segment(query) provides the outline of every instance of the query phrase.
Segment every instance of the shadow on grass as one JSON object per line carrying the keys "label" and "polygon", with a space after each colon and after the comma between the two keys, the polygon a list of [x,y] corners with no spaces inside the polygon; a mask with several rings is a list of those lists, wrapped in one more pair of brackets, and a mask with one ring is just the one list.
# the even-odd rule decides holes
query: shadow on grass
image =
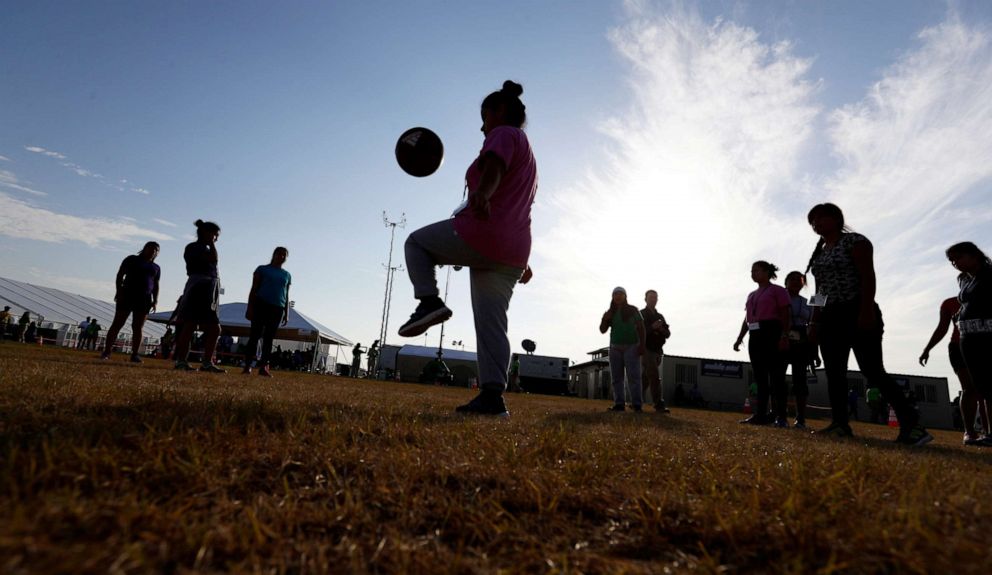
{"label": "shadow on grass", "polygon": [[974,448],[970,451],[947,445],[939,444],[932,442],[922,446],[910,446],[897,443],[891,440],[862,436],[857,436],[852,439],[823,439],[823,441],[832,441],[842,444],[852,445],[859,444],[881,452],[894,453],[902,453],[908,455],[935,455],[959,462],[979,463],[988,466],[992,466],[992,449]]}
{"label": "shadow on grass", "polygon": [[461,419],[445,413],[383,409],[379,406],[360,406],[330,401],[308,406],[277,404],[254,398],[238,399],[206,399],[194,401],[178,401],[163,398],[149,400],[129,405],[85,405],[68,408],[54,405],[20,406],[0,410],[0,419],[4,422],[0,432],[0,442],[30,445],[57,437],[71,437],[87,445],[103,440],[146,435],[179,434],[189,432],[279,433],[323,426],[369,427],[369,421],[376,425],[399,427],[458,423]]}
{"label": "shadow on grass", "polygon": [[647,427],[669,430],[687,430],[698,429],[702,427],[700,423],[668,414],[645,412],[638,413],[629,411],[621,413],[605,411],[590,412],[565,412],[550,414],[543,419],[544,424],[553,426],[566,425],[613,425]]}

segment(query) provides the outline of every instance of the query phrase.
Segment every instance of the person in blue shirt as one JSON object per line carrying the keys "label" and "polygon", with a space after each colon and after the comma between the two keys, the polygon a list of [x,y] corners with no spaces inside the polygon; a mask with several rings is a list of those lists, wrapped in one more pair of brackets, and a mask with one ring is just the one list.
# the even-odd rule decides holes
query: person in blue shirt
{"label": "person in blue shirt", "polygon": [[[288,249],[284,247],[276,247],[273,253],[271,261],[268,265],[258,266],[253,275],[253,281],[245,316],[251,323],[250,337],[246,351],[245,364],[242,374],[250,374],[253,361],[258,357],[259,375],[270,378],[269,361],[273,342],[280,323],[285,326],[288,322],[289,302],[289,290],[291,283],[291,274],[282,267],[288,258]],[[262,349],[260,357],[258,355],[258,342],[261,337]]]}

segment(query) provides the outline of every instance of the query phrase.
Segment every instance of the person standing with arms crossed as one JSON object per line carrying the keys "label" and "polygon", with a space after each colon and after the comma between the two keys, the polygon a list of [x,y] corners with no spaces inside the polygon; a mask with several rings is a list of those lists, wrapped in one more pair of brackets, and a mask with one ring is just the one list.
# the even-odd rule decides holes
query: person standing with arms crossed
{"label": "person standing with arms crossed", "polygon": [[[786,359],[784,354],[788,349],[788,336],[787,329],[790,324],[789,295],[785,288],[771,283],[777,276],[777,267],[767,261],[756,261],[751,268],[751,278],[759,287],[747,296],[745,308],[746,314],[737,339],[733,346],[734,352],[739,351],[745,334],[749,334],[748,350],[757,387],[757,399],[753,415],[740,422],[745,424],[762,425],[773,422],[776,427],[787,428],[787,390],[785,382]],[[772,422],[768,416],[768,405],[770,395],[776,418]]]}
{"label": "person standing with arms crossed", "polygon": [[832,420],[828,426],[816,433],[830,437],[853,437],[848,415],[848,360],[852,351],[869,385],[878,387],[895,412],[901,428],[896,442],[918,447],[934,439],[920,423],[919,412],[902,387],[888,375],[883,364],[882,339],[884,328],[881,311],[875,300],[876,284],[872,244],[865,236],[852,232],[846,227],[842,211],[835,204],[825,203],[814,206],[809,212],[807,219],[813,230],[820,238],[809,261],[807,272],[812,270],[815,280],[815,293],[812,303],[814,309],[808,332],[811,344],[819,345],[827,378]]}
{"label": "person standing with arms crossed", "polygon": [[645,353],[641,356],[642,372],[642,394],[650,390],[654,409],[658,412],[667,413],[671,410],[667,408],[663,395],[660,369],[663,358],[663,347],[670,335],[670,327],[662,314],[657,311],[658,293],[652,289],[645,292],[645,299],[646,307],[640,311],[646,332],[645,341]]}
{"label": "person standing with arms crossed", "polygon": [[141,363],[140,350],[143,338],[143,327],[149,313],[156,309],[159,291],[160,267],[154,263],[159,253],[159,243],[148,241],[137,255],[129,255],[122,262],[116,277],[116,291],[114,299],[116,303],[115,315],[108,330],[105,345],[100,359],[109,360],[118,335],[130,314],[132,317],[132,342],[130,362]]}
{"label": "person standing with arms crossed", "polygon": [[184,257],[188,278],[178,310],[178,320],[183,325],[177,339],[175,354],[175,369],[189,371],[194,369],[187,361],[191,340],[198,325],[204,332],[203,339],[204,347],[200,371],[214,373],[226,373],[212,362],[220,330],[220,324],[218,314],[220,283],[218,269],[218,255],[216,244],[219,239],[220,229],[216,223],[197,220],[195,224],[197,229],[197,240],[187,245],[184,251]]}
{"label": "person standing with arms crossed", "polygon": [[398,331],[401,337],[416,337],[432,326],[447,320],[453,314],[440,298],[436,278],[436,265],[467,266],[470,271],[471,295],[476,335],[480,388],[478,396],[456,409],[458,413],[509,416],[504,399],[510,355],[507,313],[515,284],[528,282],[532,276],[528,263],[531,250],[531,209],[537,190],[537,165],[526,134],[522,129],[526,121],[525,105],[520,100],[523,87],[511,81],[505,81],[501,90],[488,95],[481,104],[482,131],[485,137],[481,151],[466,173],[466,205],[459,207],[452,218],[429,225],[411,233],[405,244],[406,262],[415,297],[421,302],[410,318]]}
{"label": "person standing with arms crossed", "polygon": [[[258,266],[253,274],[253,280],[245,316],[251,323],[249,340],[246,350],[243,374],[251,374],[251,363],[258,358],[259,376],[272,377],[270,370],[270,358],[273,344],[279,325],[287,325],[290,304],[289,291],[291,284],[291,274],[282,267],[288,258],[288,248],[278,246],[273,252],[270,264]],[[258,352],[259,339],[263,342],[260,358]]]}
{"label": "person standing with arms crossed", "polygon": [[610,411],[624,411],[626,395],[625,385],[625,374],[631,398],[632,409],[636,412],[642,412],[642,402],[641,358],[645,353],[646,334],[643,320],[637,308],[627,302],[627,295],[624,287],[616,287],[613,291],[609,309],[603,314],[599,328],[601,334],[610,331],[609,361],[614,394],[614,404]]}

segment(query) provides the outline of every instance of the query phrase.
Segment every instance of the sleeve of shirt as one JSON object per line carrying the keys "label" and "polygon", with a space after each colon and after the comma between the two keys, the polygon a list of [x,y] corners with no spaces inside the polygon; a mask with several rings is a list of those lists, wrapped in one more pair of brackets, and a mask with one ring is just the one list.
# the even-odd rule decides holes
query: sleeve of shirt
{"label": "sleeve of shirt", "polygon": [[503,127],[497,127],[491,131],[485,140],[480,155],[481,157],[490,151],[503,160],[505,166],[509,167],[515,151],[516,143],[512,129]]}
{"label": "sleeve of shirt", "polygon": [[781,288],[776,290],[776,298],[777,308],[779,308],[791,305],[791,300],[787,290],[785,288]]}

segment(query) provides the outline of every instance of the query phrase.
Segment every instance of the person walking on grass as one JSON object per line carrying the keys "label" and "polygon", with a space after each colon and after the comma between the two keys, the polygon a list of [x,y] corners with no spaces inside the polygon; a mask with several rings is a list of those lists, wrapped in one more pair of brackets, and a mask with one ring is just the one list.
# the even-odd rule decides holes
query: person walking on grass
{"label": "person walking on grass", "polygon": [[792,367],[792,386],[796,407],[796,418],[793,426],[798,429],[806,429],[806,409],[809,394],[807,374],[821,364],[817,349],[809,344],[807,331],[812,312],[805,297],[801,296],[800,291],[806,286],[806,277],[802,272],[793,271],[786,275],[785,286],[790,296],[790,329],[788,333],[789,346],[787,354],[787,363]]}
{"label": "person walking on grass", "polygon": [[537,189],[537,165],[523,127],[526,121],[525,105],[519,100],[523,90],[519,84],[507,80],[501,90],[489,94],[481,104],[482,131],[485,137],[481,151],[466,172],[466,202],[456,210],[453,218],[429,225],[411,233],[405,244],[406,263],[415,296],[420,302],[416,310],[399,330],[401,337],[414,337],[451,317],[452,312],[439,297],[435,271],[438,265],[466,266],[470,271],[471,295],[476,335],[480,392],[473,400],[455,410],[460,413],[509,416],[504,399],[510,354],[507,313],[515,284],[528,282],[532,275],[528,263],[531,247],[531,209]]}
{"label": "person walking on grass", "polygon": [[658,293],[652,289],[645,292],[645,299],[646,307],[640,311],[646,332],[645,341],[645,353],[641,356],[642,378],[642,395],[650,390],[654,410],[665,414],[671,411],[667,408],[663,395],[661,377],[661,365],[663,358],[663,347],[670,336],[670,327],[661,313],[657,311]]}
{"label": "person walking on grass", "polygon": [[195,370],[187,361],[191,341],[197,326],[203,331],[203,342],[204,346],[200,371],[214,373],[226,373],[214,364],[213,359],[220,330],[220,324],[218,314],[220,283],[218,269],[218,254],[216,246],[220,233],[220,228],[216,223],[197,220],[195,224],[196,228],[197,240],[187,245],[184,251],[184,258],[188,277],[178,310],[178,320],[183,326],[177,337],[175,353],[175,369],[188,371]]}
{"label": "person walking on grass", "polygon": [[[245,354],[245,363],[242,374],[251,374],[252,362],[258,359],[259,375],[265,377],[271,377],[270,368],[270,359],[273,341],[279,326],[287,324],[290,304],[289,291],[291,284],[291,274],[282,267],[288,258],[288,248],[278,246],[273,252],[270,263],[257,267],[254,273],[245,316],[251,323],[250,335]],[[261,355],[259,357],[258,346],[260,338],[262,343]]]}
{"label": "person walking on grass", "polygon": [[[972,242],[962,242],[953,245],[946,250],[946,257],[959,272],[958,279],[960,290],[957,298],[960,303],[957,326],[960,333],[960,350],[977,396],[985,400],[986,408],[992,395],[992,260]],[[987,410],[983,417],[986,434],[978,445],[992,446],[992,439],[988,434],[989,420]]]}
{"label": "person walking on grass", "polygon": [[[757,387],[757,398],[753,414],[740,422],[745,424],[760,425],[771,423],[780,428],[787,427],[787,390],[785,380],[786,359],[785,354],[788,350],[788,327],[790,323],[790,300],[788,290],[770,282],[777,277],[778,267],[766,261],[758,261],[751,265],[751,279],[759,286],[747,296],[745,308],[746,314],[737,339],[733,346],[734,352],[739,351],[745,335],[749,334],[748,351]],[[769,396],[771,397],[774,413],[774,420],[768,417]]]}
{"label": "person walking on grass", "polygon": [[160,251],[159,243],[148,241],[137,255],[129,255],[122,261],[115,280],[116,290],[114,300],[116,304],[115,314],[107,334],[105,346],[101,356],[102,360],[109,360],[118,335],[129,315],[132,316],[132,342],[130,362],[141,363],[140,350],[143,339],[143,327],[149,313],[157,308],[160,274],[160,267],[154,263]]}
{"label": "person walking on grass", "polygon": [[624,411],[626,394],[625,385],[625,376],[631,399],[632,410],[636,412],[642,411],[642,394],[641,357],[645,354],[646,336],[644,322],[638,309],[627,302],[627,295],[624,287],[616,287],[613,291],[609,309],[603,314],[599,328],[601,334],[610,331],[609,359],[611,376],[614,392],[614,404],[609,411]]}
{"label": "person walking on grass", "polygon": [[829,437],[852,437],[853,433],[849,425],[847,396],[848,392],[847,365],[852,350],[868,385],[879,387],[886,401],[893,407],[901,428],[896,441],[902,444],[915,446],[924,445],[934,439],[920,423],[919,412],[904,388],[889,376],[883,365],[882,341],[884,325],[880,308],[875,301],[876,283],[872,244],[866,237],[847,228],[841,209],[833,204],[825,203],[814,206],[808,214],[808,222],[819,238],[806,270],[812,270],[815,281],[814,307],[808,330],[811,345],[819,345],[827,378],[832,422],[817,434]]}
{"label": "person walking on grass", "polygon": [[[964,428],[963,445],[982,445],[988,441],[992,441],[989,425],[988,410],[988,400],[975,388],[961,352],[959,331],[954,319],[961,309],[961,304],[955,296],[944,300],[940,305],[938,324],[919,358],[920,365],[926,367],[931,350],[943,339],[949,329],[953,328],[948,348],[948,354],[951,367],[958,379],[962,390],[959,402]],[[980,412],[984,430],[979,431],[975,426],[976,414]]]}

